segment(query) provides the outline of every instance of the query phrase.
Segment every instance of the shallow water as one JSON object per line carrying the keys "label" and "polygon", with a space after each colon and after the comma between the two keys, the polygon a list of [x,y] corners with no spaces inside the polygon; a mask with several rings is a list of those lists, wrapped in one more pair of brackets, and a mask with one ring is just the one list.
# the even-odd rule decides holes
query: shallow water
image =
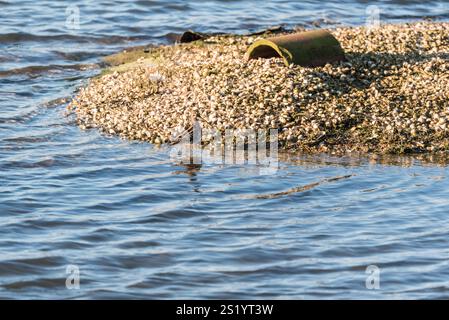
{"label": "shallow water", "polygon": [[[92,1],[0,1],[0,298],[352,298],[449,298],[449,226],[448,167],[445,163],[409,158],[374,159],[370,158],[291,155],[282,157],[278,171],[271,175],[259,175],[249,166],[183,166],[172,161],[165,151],[144,143],[133,143],[102,135],[95,130],[81,131],[65,113],[65,100],[91,76],[99,73],[98,64],[102,56],[132,45],[169,42],[173,34],[191,28],[199,31],[250,32],[276,25],[359,25],[366,21],[366,7],[372,3],[379,5],[383,22],[410,21],[424,16],[442,20],[449,19],[448,1],[331,1],[326,4],[313,1]],[[368,290],[366,269],[371,264],[380,268],[380,290]],[[80,271],[80,289],[66,289],[67,265],[76,265]],[[67,21],[66,8],[71,3],[78,5],[80,26],[76,29]],[[77,8],[69,7],[68,15]]]}

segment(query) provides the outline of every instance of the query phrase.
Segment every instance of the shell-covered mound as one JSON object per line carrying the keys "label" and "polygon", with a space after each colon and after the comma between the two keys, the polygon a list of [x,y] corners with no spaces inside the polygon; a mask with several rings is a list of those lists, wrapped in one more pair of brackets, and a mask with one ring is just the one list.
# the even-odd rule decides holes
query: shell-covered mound
{"label": "shell-covered mound", "polygon": [[296,65],[285,66],[281,58],[262,59],[246,61],[244,55],[249,45],[255,42],[257,37],[229,36],[217,36],[193,43],[134,50],[109,57],[107,62],[117,66],[110,68],[101,76],[92,80],[86,88],[81,89],[68,107],[76,113],[77,120],[82,127],[98,127],[111,134],[117,134],[125,138],[160,143],[172,143],[180,129],[189,130],[194,120],[199,121],[202,127],[221,130],[230,129],[279,129],[279,143],[281,148],[311,152],[346,152],[355,151],[385,153],[428,152],[449,151],[449,23],[419,22],[414,24],[388,25],[369,30],[362,27],[332,29],[332,33],[340,42],[346,53],[347,61],[322,67],[306,68]]}

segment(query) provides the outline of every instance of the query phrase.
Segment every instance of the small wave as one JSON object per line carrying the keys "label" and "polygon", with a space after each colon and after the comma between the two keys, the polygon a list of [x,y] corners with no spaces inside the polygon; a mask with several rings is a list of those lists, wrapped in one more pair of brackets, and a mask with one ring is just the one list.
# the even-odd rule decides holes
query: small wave
{"label": "small wave", "polygon": [[62,97],[60,98],[59,98],[44,102],[39,105],[40,107],[47,108],[51,108],[60,106],[70,102],[71,98],[72,97]]}
{"label": "small wave", "polygon": [[281,197],[296,193],[300,193],[311,190],[323,184],[327,183],[336,182],[342,180],[351,178],[354,175],[348,175],[344,176],[338,177],[333,178],[325,179],[319,182],[313,183],[306,185],[293,188],[286,191],[268,194],[259,195],[254,198],[258,199],[272,199]]}
{"label": "small wave", "polygon": [[66,70],[70,70],[81,71],[98,68],[99,66],[96,64],[76,64],[72,65],[48,65],[44,66],[40,65],[34,66],[29,66],[21,68],[17,68],[3,71],[0,71],[0,77],[7,77],[17,75],[36,75],[44,73],[54,72]]}
{"label": "small wave", "polygon": [[39,279],[23,281],[17,281],[10,283],[8,283],[4,284],[4,288],[8,290],[22,290],[32,288],[38,288],[49,289],[62,286],[61,285],[62,282],[63,284],[65,280],[61,278],[39,278]]}
{"label": "small wave", "polygon": [[14,60],[10,58],[5,56],[0,56],[0,63],[8,62]]}
{"label": "small wave", "polygon": [[57,55],[65,60],[74,61],[82,61],[93,58],[98,56],[98,52],[68,52],[58,51],[56,50],[52,52],[56,55]]}
{"label": "small wave", "polygon": [[29,33],[8,33],[4,34],[0,34],[0,43],[10,43],[33,42],[38,42],[67,41],[72,41],[80,43],[88,43],[109,44],[126,43],[132,41],[145,40],[145,38],[137,36],[116,36],[110,35],[92,36],[80,35],[68,34],[46,35],[37,35]]}
{"label": "small wave", "polygon": [[[53,166],[57,164],[57,161],[53,159],[43,159],[45,160],[35,161],[36,162],[13,161],[5,162],[0,165],[0,168],[4,169],[6,171],[7,169],[11,170],[14,169],[23,168],[27,169],[42,168],[48,168]],[[22,142],[30,142],[30,140],[25,138],[26,139],[22,139]],[[34,143],[40,141],[38,140],[34,139]]]}
{"label": "small wave", "polygon": [[66,264],[66,259],[60,256],[41,256],[43,257],[27,258],[10,260],[0,261],[0,275],[3,276],[19,275],[26,274],[31,274],[36,273],[40,271],[44,271],[44,268],[54,268]]}
{"label": "small wave", "polygon": [[37,143],[46,142],[50,139],[49,138],[44,136],[45,137],[17,137],[5,138],[1,140],[5,142],[16,143]]}

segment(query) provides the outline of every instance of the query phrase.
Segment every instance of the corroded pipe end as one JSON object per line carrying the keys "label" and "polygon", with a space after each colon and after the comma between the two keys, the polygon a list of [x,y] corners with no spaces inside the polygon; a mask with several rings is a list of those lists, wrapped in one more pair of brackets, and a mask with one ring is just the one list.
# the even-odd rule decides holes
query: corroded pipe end
{"label": "corroded pipe end", "polygon": [[303,32],[289,35],[276,37],[260,40],[251,45],[246,54],[246,58],[249,59],[279,57],[283,58],[284,62],[287,66],[293,63],[306,67],[324,66],[327,63],[331,63],[341,61],[345,59],[344,52],[338,40],[327,30],[315,30],[313,31]]}

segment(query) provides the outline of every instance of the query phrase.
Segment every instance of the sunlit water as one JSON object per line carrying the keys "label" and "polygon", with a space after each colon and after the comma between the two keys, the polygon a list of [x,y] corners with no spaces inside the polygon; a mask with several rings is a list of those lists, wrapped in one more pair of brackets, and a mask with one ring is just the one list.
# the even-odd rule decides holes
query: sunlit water
{"label": "sunlit water", "polygon": [[[0,298],[351,298],[449,298],[449,170],[447,165],[410,158],[384,159],[294,155],[282,158],[277,173],[259,176],[253,168],[242,166],[182,166],[172,161],[165,151],[144,143],[133,143],[102,135],[95,130],[81,131],[65,113],[65,101],[93,75],[97,74],[102,56],[132,45],[169,42],[173,34],[190,28],[200,31],[245,33],[276,25],[357,25],[365,23],[367,6],[378,4],[383,22],[400,22],[426,17],[442,20],[449,19],[448,1],[330,1],[326,4],[316,1],[0,1]],[[80,289],[66,289],[67,265],[76,265],[80,271]],[[368,290],[366,270],[372,264],[380,269],[380,290]],[[79,8],[80,29],[74,29],[70,15]]]}

